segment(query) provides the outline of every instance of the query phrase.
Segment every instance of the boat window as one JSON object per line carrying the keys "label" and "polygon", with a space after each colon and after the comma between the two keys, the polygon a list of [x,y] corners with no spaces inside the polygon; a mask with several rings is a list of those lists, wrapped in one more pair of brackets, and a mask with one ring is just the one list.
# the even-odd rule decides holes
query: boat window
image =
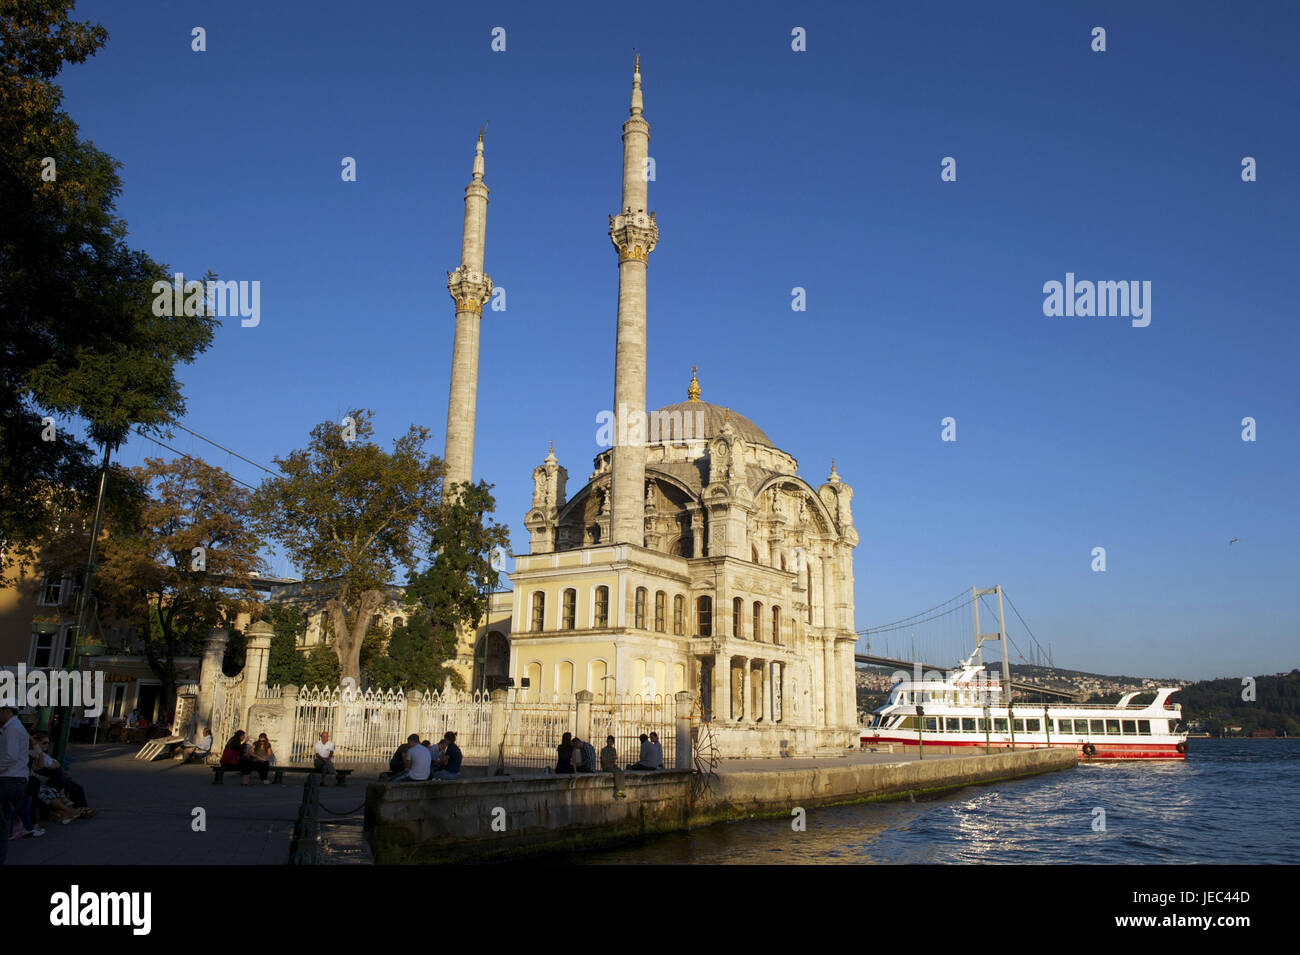
{"label": "boat window", "polygon": [[978,731],[982,733],[987,732],[989,728],[988,725],[988,721],[982,718],[980,718],[977,723]]}
{"label": "boat window", "polygon": [[1065,734],[1073,734],[1074,730],[1073,725],[1073,720],[1069,719],[1060,719],[1058,722],[1058,732]]}
{"label": "boat window", "polygon": [[1150,721],[1146,720],[1137,720],[1138,735],[1151,735],[1151,730]]}
{"label": "boat window", "polygon": [[1106,724],[1106,733],[1109,735],[1120,735],[1120,721],[1118,720],[1107,719],[1105,722]]}
{"label": "boat window", "polygon": [[938,729],[938,723],[937,718],[931,717],[924,717],[924,727],[926,731],[936,732]]}
{"label": "boat window", "polygon": [[1104,728],[1104,720],[1090,720],[1090,734],[1103,735],[1105,731]]}
{"label": "boat window", "polygon": [[1039,719],[1035,718],[1033,719],[1028,719],[1026,725],[1027,732],[1040,732],[1040,723]]}
{"label": "boat window", "polygon": [[959,719],[955,718],[946,718],[946,732],[959,732]]}
{"label": "boat window", "polygon": [[1019,733],[1024,733],[1024,720],[1019,718],[1014,720],[1014,732]]}
{"label": "boat window", "polygon": [[994,718],[994,731],[1003,734],[1007,733],[1008,729],[1008,722],[1006,718]]}
{"label": "boat window", "polygon": [[976,727],[975,725],[976,721],[974,718],[961,718],[961,728],[962,732],[976,732]]}
{"label": "boat window", "polygon": [[1133,720],[1122,720],[1122,726],[1124,735],[1136,735],[1136,722]]}

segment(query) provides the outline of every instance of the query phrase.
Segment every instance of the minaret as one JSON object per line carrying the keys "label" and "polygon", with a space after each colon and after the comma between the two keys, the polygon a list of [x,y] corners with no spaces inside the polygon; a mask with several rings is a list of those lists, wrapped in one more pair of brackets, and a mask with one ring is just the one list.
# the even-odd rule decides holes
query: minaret
{"label": "minaret", "polygon": [[480,129],[472,172],[472,180],[466,188],[460,267],[448,274],[448,291],[455,302],[456,318],[446,431],[444,489],[449,490],[453,484],[471,481],[473,457],[481,309],[492,294],[492,281],[483,271],[486,213],[489,191],[483,181],[484,167],[482,133]]}
{"label": "minaret", "polygon": [[649,254],[657,244],[658,230],[654,213],[646,213],[649,125],[642,115],[643,107],[638,55],[634,72],[629,118],[623,125],[624,155],[620,214],[610,217],[609,235],[618,253],[619,282],[614,400],[615,429],[611,468],[611,514],[610,543],[644,544],[645,475],[646,327],[646,273]]}

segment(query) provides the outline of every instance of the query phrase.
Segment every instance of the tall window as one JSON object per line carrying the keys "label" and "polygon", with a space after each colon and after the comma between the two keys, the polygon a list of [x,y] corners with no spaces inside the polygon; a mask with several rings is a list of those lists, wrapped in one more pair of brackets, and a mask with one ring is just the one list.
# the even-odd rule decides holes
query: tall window
{"label": "tall window", "polygon": [[569,630],[575,629],[576,607],[576,589],[569,588],[563,592],[562,613],[562,629]]}
{"label": "tall window", "polygon": [[779,606],[772,606],[772,642],[775,644],[781,644],[781,610]]}
{"label": "tall window", "polygon": [[739,597],[733,599],[733,619],[732,623],[733,635],[737,638],[743,638],[742,626],[743,606],[743,599]]}
{"label": "tall window", "polygon": [[532,616],[530,630],[533,632],[541,632],[544,628],[545,602],[545,596],[543,591],[538,591],[533,593],[532,598]]}
{"label": "tall window", "polygon": [[684,635],[685,631],[684,610],[684,596],[675,594],[673,608],[673,633],[676,635]]}
{"label": "tall window", "polygon": [[60,604],[63,588],[63,578],[55,574],[46,574],[42,583],[38,604],[48,606],[56,606]]}
{"label": "tall window", "polygon": [[662,633],[666,632],[666,593],[662,591],[657,591],[655,595],[654,624],[655,631]]}
{"label": "tall window", "polygon": [[637,588],[635,594],[635,621],[634,626],[638,629],[646,629],[646,624],[647,602],[648,592],[646,588]]}
{"label": "tall window", "polygon": [[752,610],[753,632],[753,640],[762,641],[762,605],[759,601],[754,601]]}
{"label": "tall window", "polygon": [[33,633],[32,639],[31,666],[42,668],[50,667],[55,665],[55,647],[57,634],[52,632]]}
{"label": "tall window", "polygon": [[702,596],[697,599],[697,627],[699,636],[712,637],[712,601],[710,596]]}
{"label": "tall window", "polygon": [[609,593],[609,587],[601,585],[597,587],[595,593],[595,619],[594,626],[597,628],[608,628]]}

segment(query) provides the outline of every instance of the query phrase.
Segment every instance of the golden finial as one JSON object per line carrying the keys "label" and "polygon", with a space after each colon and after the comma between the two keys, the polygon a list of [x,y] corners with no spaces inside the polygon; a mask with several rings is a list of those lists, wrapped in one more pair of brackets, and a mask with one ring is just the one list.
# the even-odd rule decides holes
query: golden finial
{"label": "golden finial", "polygon": [[729,424],[729,408],[724,408],[724,426]]}
{"label": "golden finial", "polygon": [[699,401],[701,391],[697,377],[697,366],[692,366],[692,377],[688,387],[688,401]]}
{"label": "golden finial", "polygon": [[483,139],[483,133],[486,126],[486,122],[481,125],[478,135],[478,142],[481,143]]}
{"label": "golden finial", "polygon": [[553,440],[549,440],[551,441],[548,441],[548,453],[553,453]]}
{"label": "golden finial", "polygon": [[639,53],[637,53],[635,60],[634,72],[639,74]]}

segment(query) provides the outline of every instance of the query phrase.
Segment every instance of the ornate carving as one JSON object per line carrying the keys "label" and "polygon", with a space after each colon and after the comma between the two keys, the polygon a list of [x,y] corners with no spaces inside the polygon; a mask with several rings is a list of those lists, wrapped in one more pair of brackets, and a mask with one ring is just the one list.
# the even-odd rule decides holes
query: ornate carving
{"label": "ornate carving", "polygon": [[612,242],[619,254],[619,262],[630,260],[647,262],[649,253],[655,248],[658,238],[658,229],[654,212],[647,214],[643,211],[633,212],[629,209],[618,215],[609,217],[609,234]]}
{"label": "ornate carving", "polygon": [[452,299],[456,302],[457,311],[479,311],[491,296],[493,287],[490,277],[485,273],[472,270],[462,264],[456,270],[449,272],[447,286]]}

